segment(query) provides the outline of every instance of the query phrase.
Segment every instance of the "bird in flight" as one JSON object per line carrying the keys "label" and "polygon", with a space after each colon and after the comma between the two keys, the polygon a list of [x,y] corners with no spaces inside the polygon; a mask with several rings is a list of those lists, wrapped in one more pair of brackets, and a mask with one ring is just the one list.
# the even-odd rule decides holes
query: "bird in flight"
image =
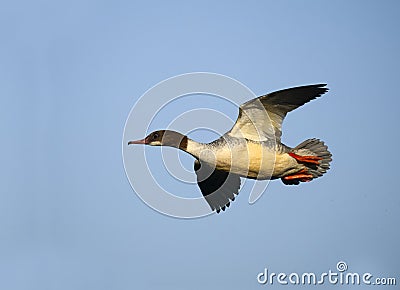
{"label": "bird in flight", "polygon": [[324,142],[314,138],[306,140],[293,148],[281,143],[281,131],[282,123],[287,113],[320,96],[327,92],[326,84],[317,84],[290,88],[270,93],[240,104],[238,117],[232,129],[216,140],[209,143],[203,143],[197,142],[180,133],[169,130],[160,130],[152,132],[142,140],[129,141],[128,144],[142,144],[154,146],[168,146],[177,148],[190,154],[195,158],[194,167],[197,177],[197,183],[205,199],[213,211],[219,212],[225,210],[235,198],[239,191],[241,182],[240,177],[260,180],[279,179],[286,185],[297,185],[301,182],[308,182],[323,175],[329,169],[332,156]]}

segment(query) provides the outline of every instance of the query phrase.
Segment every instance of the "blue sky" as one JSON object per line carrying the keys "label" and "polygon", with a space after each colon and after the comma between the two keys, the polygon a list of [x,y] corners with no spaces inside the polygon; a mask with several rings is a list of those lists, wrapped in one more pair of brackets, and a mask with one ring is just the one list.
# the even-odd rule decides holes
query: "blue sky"
{"label": "blue sky", "polygon": [[[0,30],[2,41],[0,48],[1,144],[2,157],[0,195],[0,288],[6,289],[254,289],[265,287],[257,284],[256,275],[266,267],[276,272],[334,271],[337,261],[346,261],[351,271],[370,272],[377,276],[396,276],[400,267],[398,223],[400,208],[398,182],[399,104],[398,91],[400,59],[398,1],[251,1],[240,3],[204,1],[200,2],[68,1],[15,1],[2,3],[0,11]],[[133,192],[125,175],[121,154],[121,144],[125,121],[133,104],[152,86],[169,77],[193,71],[215,72],[235,78],[259,95],[279,89],[304,84],[327,82],[330,89],[328,94],[289,114],[283,127],[283,142],[293,147],[307,138],[316,137],[325,140],[333,154],[332,169],[322,178],[297,187],[284,186],[280,181],[271,182],[265,194],[254,206],[247,203],[249,192],[242,192],[229,210],[223,214],[192,220],[183,220],[167,217],[149,209]],[[193,191],[197,188],[166,181],[171,188]],[[235,109],[226,108],[228,117],[235,118]]]}

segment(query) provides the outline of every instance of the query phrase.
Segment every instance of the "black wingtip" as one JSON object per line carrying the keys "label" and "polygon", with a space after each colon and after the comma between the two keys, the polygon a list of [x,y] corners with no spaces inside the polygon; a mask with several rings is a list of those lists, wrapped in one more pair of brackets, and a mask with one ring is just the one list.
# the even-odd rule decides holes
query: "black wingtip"
{"label": "black wingtip", "polygon": [[330,91],[329,90],[329,88],[325,86],[327,86],[327,84],[325,83],[321,83],[323,84],[318,84],[314,86],[324,90],[324,92]]}
{"label": "black wingtip", "polygon": [[326,83],[322,83],[320,84],[310,85],[304,86],[302,87],[307,88],[314,89],[316,94],[313,99],[321,96],[330,90],[328,88]]}
{"label": "black wingtip", "polygon": [[306,87],[311,88],[316,88],[325,90],[329,90],[329,88],[325,86],[327,86],[327,83],[319,83],[321,84],[316,84],[310,85],[300,86],[301,89],[301,87],[308,88]]}

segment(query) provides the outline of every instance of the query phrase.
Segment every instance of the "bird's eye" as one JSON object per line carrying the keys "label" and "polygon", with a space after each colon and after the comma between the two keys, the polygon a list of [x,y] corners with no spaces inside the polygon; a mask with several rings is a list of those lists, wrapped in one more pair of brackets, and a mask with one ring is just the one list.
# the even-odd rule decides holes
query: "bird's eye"
{"label": "bird's eye", "polygon": [[153,135],[153,140],[154,140],[158,139],[159,135],[160,134],[156,133],[154,134]]}

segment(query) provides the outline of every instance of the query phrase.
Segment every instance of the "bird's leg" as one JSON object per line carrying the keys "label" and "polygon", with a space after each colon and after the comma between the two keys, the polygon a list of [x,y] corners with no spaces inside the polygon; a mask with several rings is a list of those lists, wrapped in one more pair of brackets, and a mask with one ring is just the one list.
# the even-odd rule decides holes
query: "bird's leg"
{"label": "bird's leg", "polygon": [[283,181],[295,181],[308,182],[312,180],[313,178],[314,177],[310,174],[306,174],[308,173],[307,169],[303,169],[298,172],[294,174],[289,175],[282,178]]}
{"label": "bird's leg", "polygon": [[303,156],[296,154],[292,152],[287,153],[293,158],[297,160],[300,163],[307,163],[319,165],[319,161],[323,159],[323,158],[316,156]]}

